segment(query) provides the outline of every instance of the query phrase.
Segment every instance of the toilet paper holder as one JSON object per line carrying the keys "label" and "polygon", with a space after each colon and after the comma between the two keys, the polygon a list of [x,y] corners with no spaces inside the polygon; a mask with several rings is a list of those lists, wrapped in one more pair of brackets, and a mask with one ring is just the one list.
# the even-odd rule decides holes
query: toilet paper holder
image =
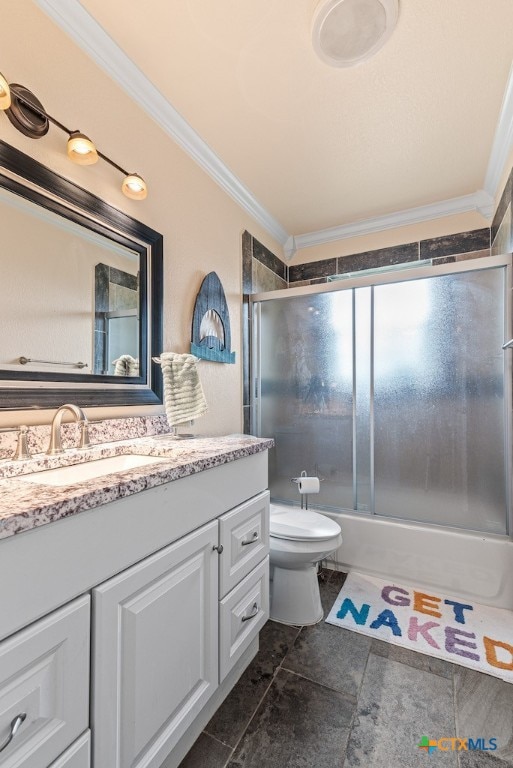
{"label": "toilet paper holder", "polygon": [[[300,489],[298,489],[300,493],[301,497],[301,509],[305,509],[308,510],[308,497],[309,493],[302,492]],[[304,479],[309,477],[304,469],[298,477],[291,478],[291,482],[293,482],[299,485]],[[319,478],[315,477],[315,480],[318,480],[319,483],[324,481],[324,478]],[[318,492],[318,489],[310,492],[316,493]]]}

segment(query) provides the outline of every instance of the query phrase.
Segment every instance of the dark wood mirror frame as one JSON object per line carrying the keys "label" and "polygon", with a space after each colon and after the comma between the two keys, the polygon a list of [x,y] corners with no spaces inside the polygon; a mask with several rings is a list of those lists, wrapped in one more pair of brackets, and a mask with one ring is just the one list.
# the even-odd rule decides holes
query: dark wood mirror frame
{"label": "dark wood mirror frame", "polygon": [[[50,170],[40,163],[0,140],[0,186],[140,254],[140,321],[139,344],[141,366],[140,377],[127,377],[126,384],[118,376],[75,373],[54,373],[6,370],[0,370],[0,410],[19,410],[53,408],[69,401],[85,407],[153,405],[162,403],[162,383],[160,367],[151,360],[152,356],[159,356],[162,350],[163,252],[163,235],[109,205],[96,196]],[[29,381],[38,382],[37,387],[26,386]],[[52,382],[52,386],[44,387],[44,381]],[[6,380],[12,380],[13,386],[7,385]],[[17,386],[15,382],[22,382],[23,386]]]}

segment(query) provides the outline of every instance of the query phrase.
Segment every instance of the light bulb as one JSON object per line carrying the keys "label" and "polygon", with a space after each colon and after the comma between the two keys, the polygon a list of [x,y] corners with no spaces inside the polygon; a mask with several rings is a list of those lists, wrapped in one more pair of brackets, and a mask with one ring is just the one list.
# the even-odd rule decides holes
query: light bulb
{"label": "light bulb", "polygon": [[92,141],[86,136],[78,131],[71,134],[67,144],[67,153],[69,158],[74,162],[81,165],[87,165],[96,163],[98,160],[98,156],[97,151]]}
{"label": "light bulb", "polygon": [[147,194],[147,186],[145,181],[137,174],[131,173],[124,178],[122,186],[122,192],[128,197],[135,200],[141,200],[146,198]]}
{"label": "light bulb", "polygon": [[7,110],[11,105],[11,95],[10,88],[4,76],[0,72],[0,110]]}

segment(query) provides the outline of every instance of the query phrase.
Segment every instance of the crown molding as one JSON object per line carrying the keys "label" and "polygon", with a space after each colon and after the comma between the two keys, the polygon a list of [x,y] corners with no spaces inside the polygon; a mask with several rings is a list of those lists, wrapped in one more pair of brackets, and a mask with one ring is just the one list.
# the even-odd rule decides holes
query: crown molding
{"label": "crown molding", "polygon": [[37,5],[107,73],[131,98],[135,100],[190,157],[266,231],[283,246],[290,236],[281,225],[258,201],[253,195],[160,92],[77,0],[36,0]]}
{"label": "crown molding", "polygon": [[377,232],[471,211],[478,211],[485,216],[485,210],[489,217],[493,208],[493,198],[482,190],[478,192],[460,197],[434,203],[348,224],[294,236],[296,249],[301,249],[335,241]]}
{"label": "crown molding", "polygon": [[508,80],[504,94],[498,121],[495,133],[485,179],[484,188],[489,195],[495,199],[501,191],[498,187],[500,182],[509,156],[513,148],[513,65],[510,70]]}

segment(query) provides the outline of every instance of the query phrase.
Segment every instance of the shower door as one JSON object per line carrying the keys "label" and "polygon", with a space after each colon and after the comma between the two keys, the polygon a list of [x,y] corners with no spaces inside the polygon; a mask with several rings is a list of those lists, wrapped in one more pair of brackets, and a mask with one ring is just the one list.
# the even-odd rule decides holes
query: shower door
{"label": "shower door", "polygon": [[262,303],[260,310],[260,388],[260,434],[275,437],[275,447],[270,453],[271,492],[274,498],[291,501],[297,501],[297,485],[290,481],[303,470],[323,477],[323,503],[334,508],[353,507],[353,305],[351,292],[342,291],[336,293],[286,298]]}
{"label": "shower door", "polygon": [[499,534],[507,534],[509,446],[509,352],[505,361],[501,347],[508,332],[507,269],[505,261],[498,266],[471,268],[468,262],[456,272],[446,268],[417,269],[424,276],[380,283],[375,274],[366,286],[361,278],[337,289],[262,301],[256,305],[258,340],[255,432],[275,438],[276,446],[271,454],[270,483],[272,497],[297,503],[297,487],[289,481],[303,469],[324,479],[315,506]]}

